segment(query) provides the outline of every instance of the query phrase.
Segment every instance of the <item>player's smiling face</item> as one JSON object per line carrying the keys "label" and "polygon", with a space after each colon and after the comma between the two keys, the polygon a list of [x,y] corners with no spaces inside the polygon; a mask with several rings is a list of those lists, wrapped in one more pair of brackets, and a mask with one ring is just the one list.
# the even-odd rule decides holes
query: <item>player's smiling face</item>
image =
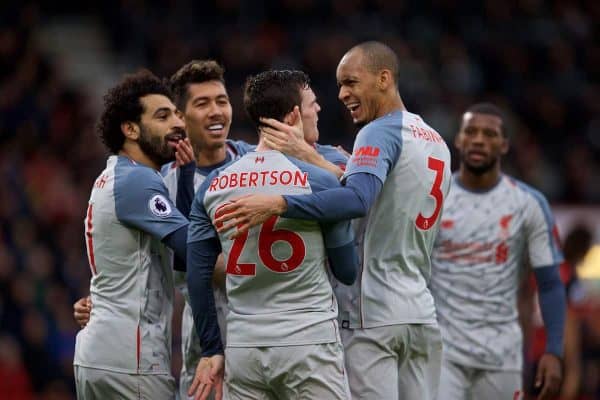
{"label": "player's smiling face", "polygon": [[141,116],[139,125],[140,131],[138,139],[138,144],[145,154],[159,166],[175,159],[175,151],[177,143],[186,137],[183,121],[177,115],[175,106],[170,99],[163,95],[153,94],[140,98],[144,111]]}
{"label": "player's smiling face", "polygon": [[318,114],[321,109],[315,94],[311,88],[306,88],[301,91],[302,102],[301,107],[301,115],[305,141],[312,145],[318,141],[319,133],[317,124],[318,122]]}
{"label": "player's smiling face", "polygon": [[216,149],[224,146],[228,135],[232,119],[232,109],[227,92],[223,83],[217,80],[212,80],[200,83],[193,83],[188,85],[188,99],[183,112],[183,116],[186,126],[186,130],[195,149]]}
{"label": "player's smiling face", "polygon": [[455,140],[455,146],[459,150],[461,161],[467,168],[470,171],[476,174],[482,174],[490,170],[495,167],[499,167],[499,163],[501,156],[507,153],[509,145],[507,139],[503,133],[502,119],[496,115],[468,112],[464,114],[460,130]]}
{"label": "player's smiling face", "polygon": [[350,112],[354,124],[361,126],[366,124],[378,117],[379,91],[377,87],[377,75],[373,73],[366,68],[362,59],[364,55],[359,51],[352,51],[344,55],[337,68],[336,74],[339,90],[338,97],[344,104]]}

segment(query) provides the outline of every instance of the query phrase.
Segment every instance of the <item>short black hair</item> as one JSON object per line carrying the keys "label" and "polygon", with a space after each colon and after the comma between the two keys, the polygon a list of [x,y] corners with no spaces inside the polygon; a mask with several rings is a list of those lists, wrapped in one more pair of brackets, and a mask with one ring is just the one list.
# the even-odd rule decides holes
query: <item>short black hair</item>
{"label": "short black hair", "polygon": [[192,60],[183,66],[170,77],[170,85],[173,95],[175,104],[179,110],[183,111],[189,98],[188,88],[190,84],[199,83],[216,80],[225,84],[224,75],[224,69],[220,64],[213,60]]}
{"label": "short black hair", "polygon": [[148,70],[141,70],[133,74],[126,75],[118,85],[110,89],[103,98],[104,102],[104,109],[98,122],[96,128],[103,142],[112,153],[117,154],[122,148],[125,140],[125,136],[121,130],[121,124],[125,122],[130,121],[139,123],[142,115],[144,111],[144,107],[140,99],[145,96],[153,94],[159,94],[171,98],[171,94],[167,84]]}
{"label": "short black hair", "polygon": [[502,122],[501,129],[502,134],[506,137],[508,137],[506,125],[506,120],[504,112],[497,106],[495,104],[487,102],[479,102],[481,103],[476,103],[468,107],[463,114],[469,113],[473,113],[491,115],[495,116],[501,119]]}
{"label": "short black hair", "polygon": [[307,74],[301,71],[295,70],[270,70],[247,78],[244,88],[244,105],[246,112],[256,127],[261,126],[260,117],[272,118],[282,121],[286,114],[293,110],[296,105],[301,107],[302,99],[301,90],[306,89],[310,87],[310,80]]}
{"label": "short black hair", "polygon": [[351,48],[348,53],[356,50],[360,50],[364,56],[362,60],[366,69],[373,73],[379,73],[382,69],[387,69],[391,71],[395,83],[397,83],[399,79],[399,62],[398,57],[394,51],[390,47],[383,43],[376,41],[368,41],[359,44]]}

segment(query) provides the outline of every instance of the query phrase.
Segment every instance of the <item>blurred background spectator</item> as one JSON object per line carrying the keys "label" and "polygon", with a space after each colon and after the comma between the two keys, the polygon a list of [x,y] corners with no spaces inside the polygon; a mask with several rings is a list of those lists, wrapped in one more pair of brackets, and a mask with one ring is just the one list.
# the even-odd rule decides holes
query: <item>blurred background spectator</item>
{"label": "blurred background spectator", "polygon": [[[71,366],[76,326],[71,316],[71,303],[88,292],[90,277],[83,239],[83,217],[92,182],[104,165],[106,153],[93,129],[103,92],[125,73],[144,67],[167,77],[190,59],[213,58],[223,63],[235,116],[230,137],[254,142],[257,138],[242,110],[241,89],[245,76],[270,68],[298,68],[309,73],[323,110],[320,115],[321,142],[351,148],[356,131],[336,95],[335,68],[342,54],[357,41],[376,39],[387,43],[400,55],[400,92],[409,110],[420,114],[449,141],[453,138],[461,112],[474,101],[489,100],[501,105],[510,115],[512,146],[503,169],[541,190],[553,204],[597,205],[600,201],[600,2],[593,0],[558,0],[476,1],[436,0],[429,2],[378,0],[240,0],[180,1],[108,0],[95,6],[45,1],[2,3],[0,21],[0,180],[6,183],[0,193],[0,391],[2,399],[74,399]],[[600,399],[600,306],[574,307],[570,324],[575,338],[577,373],[564,399]],[[570,260],[569,297],[586,298],[576,286],[576,261]],[[597,226],[587,227],[591,243],[598,240]],[[581,232],[560,232],[580,236],[574,243],[582,244]],[[587,209],[596,216],[598,208]]]}

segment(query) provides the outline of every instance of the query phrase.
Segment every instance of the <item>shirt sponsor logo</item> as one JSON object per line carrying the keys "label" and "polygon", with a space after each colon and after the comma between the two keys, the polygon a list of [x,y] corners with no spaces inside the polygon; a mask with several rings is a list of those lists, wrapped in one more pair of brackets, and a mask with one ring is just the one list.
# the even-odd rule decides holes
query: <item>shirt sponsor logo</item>
{"label": "shirt sponsor logo", "polygon": [[437,259],[443,261],[456,261],[460,260],[466,263],[490,263],[494,261],[494,254],[490,252],[495,251],[495,243],[491,242],[455,242],[451,240],[443,240],[440,244],[437,251]]}
{"label": "shirt sponsor logo", "polygon": [[366,166],[375,167],[377,164],[377,159],[380,153],[380,148],[375,146],[362,146],[355,150],[352,156],[351,160],[354,165],[361,166]]}
{"label": "shirt sponsor logo", "polygon": [[172,212],[171,206],[165,197],[159,194],[154,196],[149,200],[148,206],[151,212],[156,216],[162,218],[169,216]]}

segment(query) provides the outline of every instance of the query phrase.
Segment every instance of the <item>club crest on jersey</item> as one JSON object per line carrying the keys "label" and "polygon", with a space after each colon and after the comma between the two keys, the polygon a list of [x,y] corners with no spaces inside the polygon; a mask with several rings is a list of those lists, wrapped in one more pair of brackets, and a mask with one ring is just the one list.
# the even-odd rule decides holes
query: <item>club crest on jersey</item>
{"label": "club crest on jersey", "polygon": [[148,204],[148,205],[151,212],[158,217],[164,218],[170,215],[172,211],[171,207],[169,203],[165,197],[159,194],[152,196]]}

